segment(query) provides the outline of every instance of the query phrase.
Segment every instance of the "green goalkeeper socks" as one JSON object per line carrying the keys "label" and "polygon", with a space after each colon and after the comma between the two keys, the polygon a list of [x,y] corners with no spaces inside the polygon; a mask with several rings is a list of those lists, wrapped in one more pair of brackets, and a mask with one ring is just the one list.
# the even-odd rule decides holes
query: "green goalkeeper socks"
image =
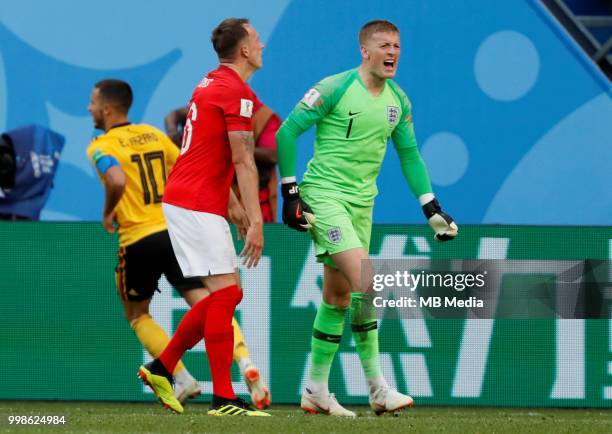
{"label": "green goalkeeper socks", "polygon": [[311,343],[312,361],[309,378],[311,382],[327,384],[332,363],[340,343],[344,325],[344,319],[347,308],[341,308],[330,305],[322,301],[315,318]]}
{"label": "green goalkeeper socks", "polygon": [[[327,384],[333,359],[339,347],[343,329],[346,309],[333,306],[322,302],[315,319],[313,329],[313,335],[311,340],[312,360],[309,378],[311,382]],[[380,367],[377,323],[374,310],[365,295],[360,293],[354,293],[351,297],[350,313],[352,330],[357,350],[365,375],[369,382],[379,380],[382,376],[382,371]]]}
{"label": "green goalkeeper socks", "polygon": [[377,323],[374,310],[367,296],[361,293],[353,293],[351,297],[350,313],[351,321],[351,327],[355,341],[357,350],[365,375],[368,380],[374,380],[382,377],[382,371],[380,367]]}

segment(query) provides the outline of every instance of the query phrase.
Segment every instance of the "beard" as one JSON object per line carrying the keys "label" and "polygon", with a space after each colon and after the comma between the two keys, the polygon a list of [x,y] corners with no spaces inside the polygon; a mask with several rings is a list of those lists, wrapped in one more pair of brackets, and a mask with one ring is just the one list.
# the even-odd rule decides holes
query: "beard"
{"label": "beard", "polygon": [[103,120],[98,118],[95,118],[94,116],[93,120],[94,128],[98,129],[103,130],[104,128]]}

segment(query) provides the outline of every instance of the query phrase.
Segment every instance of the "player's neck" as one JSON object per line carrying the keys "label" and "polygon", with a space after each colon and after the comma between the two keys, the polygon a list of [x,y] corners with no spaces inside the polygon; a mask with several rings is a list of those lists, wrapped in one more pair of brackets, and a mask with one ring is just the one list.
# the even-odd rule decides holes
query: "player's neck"
{"label": "player's neck", "polygon": [[372,95],[377,96],[381,93],[385,86],[386,78],[377,77],[366,70],[363,65],[358,69],[358,73],[362,81],[366,88]]}
{"label": "player's neck", "polygon": [[108,117],[104,121],[104,128],[105,132],[107,132],[114,127],[120,125],[129,123],[128,117],[125,115],[116,115]]}
{"label": "player's neck", "polygon": [[221,62],[220,64],[227,67],[232,69],[239,75],[242,80],[246,82],[252,75],[256,71],[246,62]]}

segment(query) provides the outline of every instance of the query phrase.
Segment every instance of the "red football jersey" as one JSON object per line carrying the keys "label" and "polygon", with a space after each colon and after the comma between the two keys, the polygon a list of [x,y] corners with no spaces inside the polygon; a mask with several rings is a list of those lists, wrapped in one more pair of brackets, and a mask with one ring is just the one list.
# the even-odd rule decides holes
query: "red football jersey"
{"label": "red football jersey", "polygon": [[183,135],[181,153],[169,175],[162,202],[188,209],[215,214],[226,217],[227,213],[230,186],[235,172],[228,135],[229,131],[252,131],[251,119],[255,109],[261,106],[254,93],[235,71],[225,66],[221,66],[215,70],[207,74],[194,90],[190,103]]}

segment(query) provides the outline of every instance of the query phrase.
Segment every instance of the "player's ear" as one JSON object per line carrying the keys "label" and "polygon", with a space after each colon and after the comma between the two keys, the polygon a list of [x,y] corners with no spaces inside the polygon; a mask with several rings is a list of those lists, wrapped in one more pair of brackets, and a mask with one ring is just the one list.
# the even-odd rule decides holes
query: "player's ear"
{"label": "player's ear", "polygon": [[242,44],[240,48],[240,54],[245,57],[248,58],[249,52],[248,45],[246,44]]}
{"label": "player's ear", "polygon": [[113,109],[112,105],[108,103],[104,103],[102,106],[102,112],[106,115],[108,116],[112,111]]}
{"label": "player's ear", "polygon": [[369,52],[368,51],[364,45],[362,45],[361,44],[360,49],[363,59],[367,59],[366,60],[370,58]]}

